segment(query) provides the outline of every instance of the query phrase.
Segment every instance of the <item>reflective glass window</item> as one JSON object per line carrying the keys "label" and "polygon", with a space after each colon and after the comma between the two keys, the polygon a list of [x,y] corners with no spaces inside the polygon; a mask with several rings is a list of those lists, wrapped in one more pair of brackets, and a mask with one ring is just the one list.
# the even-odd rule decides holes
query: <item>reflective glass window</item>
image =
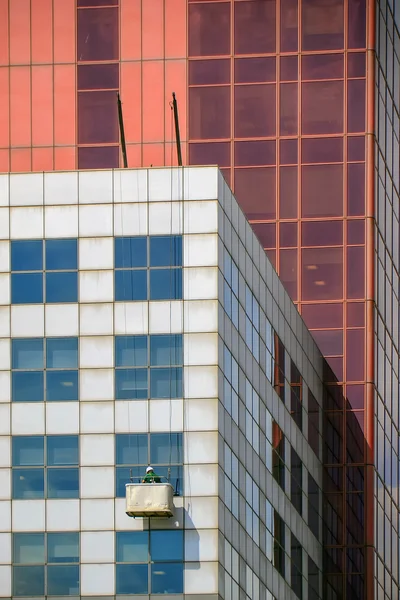
{"label": "reflective glass window", "polygon": [[47,562],[52,563],[72,563],[79,562],[79,534],[76,532],[70,532],[66,533],[47,533]]}
{"label": "reflective glass window", "polygon": [[39,564],[45,562],[45,550],[44,533],[13,533],[13,563],[18,564]]}
{"label": "reflective glass window", "polygon": [[182,270],[178,269],[152,269],[150,272],[150,300],[174,300],[182,298]]}
{"label": "reflective glass window", "polygon": [[30,338],[28,339],[12,339],[12,369],[43,369],[44,364],[43,349],[43,338]]}
{"label": "reflective glass window", "polygon": [[181,335],[152,335],[150,338],[150,366],[158,366],[181,365],[183,361],[182,346],[183,340]]}
{"label": "reflective glass window", "polygon": [[147,270],[115,270],[114,274],[115,288],[115,301],[142,301],[147,299]]}
{"label": "reflective glass window", "polygon": [[152,368],[150,371],[150,394],[151,398],[177,398],[182,397],[183,391],[183,368]]}
{"label": "reflective glass window", "polygon": [[43,244],[42,240],[13,240],[11,243],[11,271],[39,271],[43,269]]}
{"label": "reflective glass window", "polygon": [[118,42],[119,38],[118,33],[118,20],[119,16],[117,7],[112,8],[99,8],[80,10],[77,13],[77,30],[78,34],[77,47],[77,57],[78,61],[91,61],[114,60],[118,59],[119,55]]}
{"label": "reflective glass window", "polygon": [[267,85],[245,85],[235,86],[235,137],[241,138],[254,137],[267,137],[276,135],[276,86],[272,84]]}
{"label": "reflective glass window", "polygon": [[235,83],[262,83],[269,82],[274,83],[276,80],[276,61],[275,57],[259,57],[255,58],[239,58],[235,59]]}
{"label": "reflective glass window", "polygon": [[40,466],[44,465],[44,436],[12,436],[12,466]]}
{"label": "reflective glass window", "polygon": [[47,470],[47,498],[60,498],[64,499],[79,498],[79,469],[70,468],[64,469],[53,468]]}
{"label": "reflective glass window", "polygon": [[183,561],[183,530],[169,531],[155,531],[150,531],[150,546],[151,560],[154,562],[158,562]]}
{"label": "reflective glass window", "polygon": [[188,37],[189,45],[189,56],[201,56],[226,55],[230,54],[230,2],[223,2],[221,3],[198,3],[189,5],[189,33]]}
{"label": "reflective glass window", "polygon": [[230,59],[216,59],[212,60],[209,59],[205,60],[193,60],[189,61],[189,85],[193,85],[226,84],[230,83]]}
{"label": "reflective glass window", "polygon": [[182,236],[152,236],[150,239],[150,267],[175,266],[182,266]]}
{"label": "reflective glass window", "polygon": [[116,533],[116,558],[117,562],[147,562],[149,557],[149,536],[148,531],[120,531]]}
{"label": "reflective glass window", "polygon": [[120,434],[116,436],[116,464],[122,465],[139,464],[145,465],[148,461],[148,434]]}
{"label": "reflective glass window", "polygon": [[35,304],[43,302],[43,278],[42,273],[11,273],[11,304]]}
{"label": "reflective glass window", "polygon": [[45,240],[45,260],[46,270],[69,270],[78,268],[77,259],[77,239],[59,239],[55,240]]}
{"label": "reflective glass window", "polygon": [[26,596],[44,596],[45,592],[45,566],[13,566],[13,580],[12,584],[13,590],[13,596],[19,597]]}
{"label": "reflective glass window", "polygon": [[234,26],[235,54],[253,54],[276,53],[276,2],[273,0],[254,0],[251,2],[236,2],[234,6]]}
{"label": "reflective glass window", "polygon": [[344,85],[343,81],[320,81],[322,82],[302,83],[302,134],[324,134],[343,133],[344,125],[344,114],[343,103]]}
{"label": "reflective glass window", "polygon": [[115,365],[118,367],[141,366],[146,366],[148,362],[147,349],[147,336],[117,336],[115,339]]}
{"label": "reflective glass window", "polygon": [[96,144],[117,143],[119,139],[118,120],[116,106],[116,95],[115,91],[94,91],[78,92],[78,112],[79,116],[78,125],[78,144]]}
{"label": "reflective glass window", "polygon": [[69,565],[58,566],[52,565],[47,565],[47,591],[49,595],[56,596],[67,596],[79,594],[79,566]]}
{"label": "reflective glass window", "polygon": [[77,401],[79,397],[78,375],[78,371],[64,370],[58,371],[47,371],[46,376],[46,401]]}
{"label": "reflective glass window", "polygon": [[148,594],[148,564],[116,564],[116,594]]}
{"label": "reflective glass window", "polygon": [[118,146],[97,146],[91,147],[87,146],[78,148],[78,167],[81,169],[100,169],[119,168],[119,160],[120,150]]}
{"label": "reflective glass window", "polygon": [[119,89],[119,66],[117,62],[113,64],[102,64],[78,65],[77,72],[78,90],[107,89]]}
{"label": "reflective glass window", "polygon": [[45,276],[46,294],[46,303],[57,303],[78,302],[78,272],[59,272],[49,273],[47,272]]}
{"label": "reflective glass window", "polygon": [[46,437],[47,453],[47,466],[65,466],[78,465],[79,460],[78,441],[78,435],[52,435]]}
{"label": "reflective glass window", "polygon": [[230,138],[231,121],[230,120],[231,111],[230,86],[212,86],[210,87],[193,87],[189,89],[189,135],[191,140]]}
{"label": "reflective glass window", "polygon": [[155,594],[183,594],[183,563],[157,563],[151,565],[151,580],[152,592]]}
{"label": "reflective glass window", "polygon": [[115,372],[115,392],[117,400],[134,399],[144,399],[148,397],[148,374],[147,369],[117,369]]}
{"label": "reflective glass window", "polygon": [[12,469],[12,495],[13,499],[39,499],[44,498],[44,469],[42,468],[28,469],[20,468]]}
{"label": "reflective glass window", "polygon": [[302,0],[301,6],[302,12],[302,50],[325,50],[342,49],[344,46],[344,0],[332,0],[328,10],[325,3],[320,0]]}
{"label": "reflective glass window", "polygon": [[70,338],[50,338],[46,339],[46,366],[49,370],[54,368],[59,369],[78,368],[78,338],[72,337]]}
{"label": "reflective glass window", "polygon": [[146,267],[147,263],[147,237],[117,237],[114,242],[115,250],[115,268],[127,268]]}
{"label": "reflective glass window", "polygon": [[150,435],[150,462],[156,464],[171,463],[178,464],[183,462],[182,435],[181,433],[155,433]]}

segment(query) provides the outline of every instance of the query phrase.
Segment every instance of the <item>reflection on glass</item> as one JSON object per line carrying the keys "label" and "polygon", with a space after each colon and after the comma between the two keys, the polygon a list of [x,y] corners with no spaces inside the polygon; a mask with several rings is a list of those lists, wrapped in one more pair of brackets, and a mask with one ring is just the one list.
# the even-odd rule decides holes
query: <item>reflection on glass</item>
{"label": "reflection on glass", "polygon": [[77,302],[78,298],[78,274],[76,270],[75,272],[46,272],[45,276],[46,296],[46,303],[56,303]]}
{"label": "reflection on glass", "polygon": [[344,124],[343,103],[344,85],[343,81],[320,81],[322,82],[302,83],[302,134],[324,134],[343,133]]}
{"label": "reflection on glass", "polygon": [[280,5],[281,14],[280,15],[281,27],[280,44],[281,52],[298,52],[298,0],[281,0]]}
{"label": "reflection on glass", "polygon": [[302,223],[302,246],[323,246],[342,245],[343,241],[343,222],[341,221],[311,221]]}
{"label": "reflection on glass", "polygon": [[165,266],[182,266],[182,236],[150,236],[150,267],[158,266],[156,267]]}
{"label": "reflection on glass", "polygon": [[116,558],[117,562],[125,562],[129,563],[136,562],[148,562],[149,544],[149,534],[147,530],[145,531],[138,531],[126,532],[122,531],[116,532]]}
{"label": "reflection on glass", "polygon": [[178,398],[182,397],[182,368],[152,368],[150,371],[150,398]]}
{"label": "reflection on glass", "polygon": [[47,498],[60,498],[64,499],[79,498],[79,470],[73,468],[59,469],[57,468],[47,469]]}
{"label": "reflection on glass", "polygon": [[302,141],[302,163],[332,163],[343,162],[343,138],[304,138]]}
{"label": "reflection on glass", "polygon": [[280,155],[279,159],[281,165],[292,165],[297,164],[298,156],[298,143],[297,139],[281,139],[279,143],[280,145]]}
{"label": "reflection on glass", "polygon": [[[231,146],[230,142],[209,142],[205,143],[189,143],[189,161],[191,165],[197,165],[214,164],[220,167],[226,167],[230,165],[231,159],[230,153],[231,151]],[[226,174],[227,168],[223,172],[226,180]]]}
{"label": "reflection on glass", "polygon": [[78,112],[79,116],[78,127],[78,144],[92,144],[115,143],[119,141],[118,122],[116,99],[116,95],[114,91],[92,91],[88,92],[78,92]]}
{"label": "reflection on glass", "polygon": [[42,369],[44,365],[43,346],[43,339],[39,338],[34,338],[30,339],[12,339],[12,369]]}
{"label": "reflection on glass", "polygon": [[275,0],[254,0],[251,2],[238,2],[234,4],[234,50],[235,54],[253,54],[276,53],[276,4]]}
{"label": "reflection on glass", "polygon": [[44,573],[45,569],[44,566],[15,566],[13,569],[13,596],[44,596],[45,592],[45,578]]}
{"label": "reflection on glass", "polygon": [[79,460],[78,443],[78,436],[74,435],[51,435],[46,438],[47,444],[47,466],[74,465],[78,465]]}
{"label": "reflection on glass", "polygon": [[11,242],[11,271],[26,271],[43,270],[43,242],[40,240],[15,240]]}
{"label": "reflection on glass", "polygon": [[150,300],[176,300],[182,298],[182,269],[150,269]]}
{"label": "reflection on glass", "polygon": [[366,52],[352,52],[347,54],[348,76],[350,78],[365,77],[366,73]]}
{"label": "reflection on glass", "polygon": [[173,433],[169,434],[163,433],[155,433],[151,435],[150,442],[150,462],[156,464],[170,463],[175,464],[183,463],[182,433]]}
{"label": "reflection on glass", "polygon": [[146,399],[148,396],[147,369],[117,369],[115,372],[115,394],[117,400],[142,399]]}
{"label": "reflection on glass", "polygon": [[118,42],[118,7],[113,8],[101,8],[82,10],[77,11],[77,57],[78,61],[91,61],[114,60],[118,59],[119,55]]}
{"label": "reflection on glass", "polygon": [[79,562],[79,533],[74,532],[72,533],[47,533],[47,562],[54,563],[70,563]]}
{"label": "reflection on glass", "polygon": [[50,338],[46,340],[46,368],[78,368],[78,339],[74,337],[70,338]]}
{"label": "reflection on glass", "polygon": [[363,216],[365,213],[365,165],[360,163],[358,164],[348,164],[348,207],[347,211],[349,216]]}
{"label": "reflection on glass", "polygon": [[276,132],[276,124],[275,120],[276,110],[276,86],[272,84],[267,85],[244,85],[236,86],[234,91],[235,97],[235,137],[262,137],[275,136]]}
{"label": "reflection on glass", "polygon": [[116,436],[116,463],[121,465],[140,464],[147,464],[148,438],[147,434],[120,434]]}
{"label": "reflection on glass", "polygon": [[79,566],[68,565],[60,566],[47,566],[47,591],[49,595],[59,596],[64,595],[74,595],[79,594]]}
{"label": "reflection on glass", "polygon": [[302,252],[302,296],[303,300],[316,300],[343,299],[343,252],[342,248],[319,248],[315,249],[305,248]]}
{"label": "reflection on glass", "polygon": [[84,147],[78,148],[78,168],[83,169],[94,169],[119,168],[119,146],[106,146],[104,147]]}
{"label": "reflection on glass", "polygon": [[43,372],[26,371],[28,372],[20,371],[14,371],[12,374],[12,401],[17,402],[40,402],[44,400],[44,376]]}
{"label": "reflection on glass", "polygon": [[216,59],[212,60],[208,60],[193,60],[189,61],[189,85],[202,85],[225,84],[230,84],[230,59]]}
{"label": "reflection on glass", "polygon": [[44,464],[44,440],[43,436],[12,436],[12,462],[13,466],[39,466]]}
{"label": "reflection on glass", "polygon": [[347,327],[365,327],[365,304],[362,302],[347,302]]}
{"label": "reflection on glass", "polygon": [[365,48],[366,44],[366,0],[360,0],[357,2],[349,2],[348,7],[348,48]]}
{"label": "reflection on glass", "polygon": [[227,1],[223,3],[215,3],[193,4],[189,5],[188,20],[188,26],[189,56],[199,56],[230,55],[230,5]]}
{"label": "reflection on glass", "polygon": [[276,80],[276,57],[259,57],[255,58],[235,58],[235,83],[250,83],[269,82],[274,83]]}
{"label": "reflection on glass", "polygon": [[365,275],[366,267],[365,250],[364,246],[347,247],[347,298],[352,299],[360,299],[365,297]]}
{"label": "reflection on glass", "polygon": [[151,565],[151,589],[154,594],[183,594],[183,563],[156,563]]}
{"label": "reflection on glass", "polygon": [[276,171],[274,167],[266,167],[264,168],[241,168],[235,169],[235,194],[240,204],[248,219],[267,220],[276,218]]}
{"label": "reflection on glass", "polygon": [[302,307],[301,313],[309,329],[332,328],[343,328],[343,303],[325,303],[323,304],[303,304]]}
{"label": "reflection on glass", "polygon": [[147,264],[147,238],[139,236],[137,237],[116,237],[114,241],[114,247],[115,259],[114,257],[115,268],[126,268],[145,267]]}
{"label": "reflection on glass", "polygon": [[178,335],[154,335],[150,336],[150,366],[162,366],[179,365],[183,363],[182,344],[182,335],[176,334]]}
{"label": "reflection on glass", "polygon": [[365,80],[348,80],[348,133],[356,133],[365,131],[366,123],[366,84]]}
{"label": "reflection on glass", "polygon": [[298,87],[297,83],[285,83],[280,85],[280,135],[284,136],[297,135],[298,131]]}
{"label": "reflection on glass", "polygon": [[117,270],[114,272],[115,292],[115,301],[122,301],[147,300],[147,270]]}
{"label": "reflection on glass", "polygon": [[365,136],[352,136],[348,138],[348,161],[365,161]]}
{"label": "reflection on glass", "polygon": [[290,167],[281,167],[279,171],[280,181],[279,208],[279,217],[282,219],[293,219],[297,218],[298,210],[298,189],[297,185],[298,179],[298,170],[297,166],[292,166]]}
{"label": "reflection on glass", "polygon": [[270,141],[251,141],[235,142],[235,163],[237,166],[264,165],[275,165],[276,159],[276,142],[272,140]]}
{"label": "reflection on glass", "polygon": [[13,562],[17,564],[30,564],[34,563],[38,564],[46,562],[45,561],[44,533],[13,533]]}
{"label": "reflection on glass", "polygon": [[217,87],[198,87],[189,89],[189,137],[192,139],[211,139],[230,138],[230,87]]}
{"label": "reflection on glass", "polygon": [[144,336],[115,336],[115,364],[117,367],[142,366],[146,366],[148,362],[147,353],[147,336],[143,335]]}
{"label": "reflection on glass", "polygon": [[297,249],[284,249],[279,251],[279,276],[285,288],[293,301],[297,301]]}
{"label": "reflection on glass", "polygon": [[299,76],[298,67],[298,56],[282,56],[280,59],[280,81],[297,81]]}
{"label": "reflection on glass", "polygon": [[316,54],[314,55],[306,55],[302,56],[302,79],[305,80],[336,79],[344,78],[344,54]]}
{"label": "reflection on glass", "polygon": [[47,371],[46,376],[46,401],[74,401],[78,400],[78,371],[64,370],[60,371]]}
{"label": "reflection on glass", "polygon": [[104,64],[78,65],[77,72],[78,90],[107,89],[119,89],[119,65],[115,63],[113,64]]}
{"label": "reflection on glass", "polygon": [[148,564],[136,564],[134,565],[116,564],[116,594],[148,594]]}
{"label": "reflection on glass", "polygon": [[359,219],[355,220],[347,220],[347,241],[349,245],[356,244],[364,244],[365,240],[365,223],[364,219]]}
{"label": "reflection on glass", "polygon": [[315,166],[302,166],[302,218],[343,216],[343,165],[315,165]]}
{"label": "reflection on glass", "polygon": [[280,247],[297,247],[297,223],[292,223],[280,223],[279,229],[280,243],[279,242]]}
{"label": "reflection on glass", "polygon": [[78,265],[77,252],[77,239],[63,239],[59,240],[45,240],[45,266],[46,270],[66,270],[77,269]]}
{"label": "reflection on glass", "polygon": [[320,0],[302,0],[302,50],[325,50],[342,49],[344,46],[344,0],[332,0],[328,6]]}
{"label": "reflection on glass", "polygon": [[12,470],[12,495],[13,499],[39,499],[44,498],[44,468],[24,469],[17,468]]}

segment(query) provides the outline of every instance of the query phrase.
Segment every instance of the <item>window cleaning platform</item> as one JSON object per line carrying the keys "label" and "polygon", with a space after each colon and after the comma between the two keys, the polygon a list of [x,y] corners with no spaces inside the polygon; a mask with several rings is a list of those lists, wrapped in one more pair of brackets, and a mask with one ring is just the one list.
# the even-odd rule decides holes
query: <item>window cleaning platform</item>
{"label": "window cleaning platform", "polygon": [[171,484],[167,483],[128,483],[126,486],[126,514],[131,517],[166,517],[168,518],[173,516],[174,508],[173,502],[174,490]]}

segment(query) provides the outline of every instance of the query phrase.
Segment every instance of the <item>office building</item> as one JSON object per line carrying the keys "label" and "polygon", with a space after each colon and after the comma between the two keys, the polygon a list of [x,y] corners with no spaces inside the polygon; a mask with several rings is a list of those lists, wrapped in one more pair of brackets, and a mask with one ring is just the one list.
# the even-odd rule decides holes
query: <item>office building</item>
{"label": "office building", "polygon": [[[365,491],[365,526],[359,538],[368,550],[357,570],[368,574],[366,589],[372,597],[397,597],[399,585],[399,527],[396,516],[399,508],[399,379],[399,218],[400,12],[395,0],[241,0],[219,1],[153,0],[39,0],[0,1],[0,170],[6,172],[120,167],[116,91],[122,96],[129,167],[176,164],[172,115],[169,104],[173,90],[178,97],[184,165],[218,164],[290,295],[330,365],[336,382],[347,403],[339,426],[341,450],[333,464],[343,488],[341,534],[332,545],[333,563],[328,562],[329,577],[353,564],[351,536],[346,535],[347,487],[349,421],[358,421],[365,434],[364,457],[356,463],[369,483]],[[346,595],[343,581],[336,593]]]}

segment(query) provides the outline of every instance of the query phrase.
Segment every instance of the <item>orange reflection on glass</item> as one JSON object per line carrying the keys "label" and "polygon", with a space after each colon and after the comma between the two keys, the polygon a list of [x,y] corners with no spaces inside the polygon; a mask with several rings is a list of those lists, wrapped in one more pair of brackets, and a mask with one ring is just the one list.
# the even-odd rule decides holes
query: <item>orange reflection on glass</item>
{"label": "orange reflection on glass", "polygon": [[188,17],[189,21],[188,26],[188,46],[189,56],[199,56],[230,55],[230,2],[216,3],[192,4],[188,6]]}
{"label": "orange reflection on glass", "polygon": [[276,250],[268,249],[267,248],[266,253],[268,258],[274,268],[275,270],[276,268]]}
{"label": "orange reflection on glass", "polygon": [[321,304],[302,304],[301,313],[309,329],[330,328],[343,328],[343,303],[323,303]]}
{"label": "orange reflection on glass", "polygon": [[0,70],[0,136],[0,147],[6,148],[10,146],[10,130],[9,107],[9,103],[10,99],[9,94],[9,67],[1,67]]}
{"label": "orange reflection on glass", "polygon": [[102,169],[119,168],[119,146],[99,146],[97,147],[78,147],[78,169]]}
{"label": "orange reflection on glass", "polygon": [[119,26],[118,21],[118,7],[107,7],[103,8],[97,8],[79,9],[77,12],[77,61],[84,61],[117,60],[119,55],[118,39],[119,41],[118,30]]}
{"label": "orange reflection on glass", "polygon": [[284,249],[279,251],[279,276],[285,288],[293,301],[297,301],[297,249]]}
{"label": "orange reflection on glass", "polygon": [[15,149],[11,149],[10,155],[10,159],[11,163],[10,166],[11,172],[27,172],[31,171],[31,148],[19,148]]}
{"label": "orange reflection on glass", "polygon": [[298,156],[298,143],[297,139],[281,139],[279,143],[280,145],[280,154],[279,161],[280,159],[280,164],[284,165],[297,164]]}
{"label": "orange reflection on glass", "polygon": [[326,2],[319,0],[302,0],[301,6],[302,10],[302,50],[325,50],[340,49],[344,47],[344,0],[331,0],[328,6]]}
{"label": "orange reflection on glass", "polygon": [[69,147],[66,146],[62,147],[54,147],[54,170],[74,170],[77,168],[76,161],[76,146],[71,146]]}
{"label": "orange reflection on glass", "polygon": [[164,79],[164,65],[162,61],[146,61],[142,63],[142,96],[143,100],[142,111],[143,141],[150,142],[160,141],[164,139],[164,112],[165,108]]}
{"label": "orange reflection on glass", "polygon": [[348,77],[353,78],[364,77],[366,74],[366,52],[352,52],[347,54],[348,66]]}
{"label": "orange reflection on glass", "polygon": [[[31,76],[29,67],[10,67],[10,130],[11,146],[31,146]],[[13,158],[11,162],[13,165]]]}
{"label": "orange reflection on glass", "polygon": [[344,86],[343,81],[320,81],[322,82],[302,83],[302,134],[324,134],[343,133],[343,94]]}
{"label": "orange reflection on glass", "polygon": [[338,217],[343,216],[343,165],[308,165],[302,167],[302,216],[306,218],[309,217]]}
{"label": "orange reflection on glass", "polygon": [[257,58],[239,58],[235,59],[234,68],[235,66],[235,83],[251,83],[276,82],[276,57],[259,57]]}
{"label": "orange reflection on glass", "polygon": [[8,1],[3,0],[0,4],[0,65],[8,65],[9,63],[9,5]]}
{"label": "orange reflection on glass", "polygon": [[156,166],[164,166],[165,162],[164,144],[158,143],[159,144],[145,143],[143,146],[143,167]]}
{"label": "orange reflection on glass", "polygon": [[10,64],[29,64],[31,61],[31,46],[30,15],[30,0],[14,0],[9,3],[9,28],[10,35],[9,39],[10,57]]}
{"label": "orange reflection on glass", "polygon": [[348,133],[364,132],[366,125],[366,81],[361,79],[362,80],[348,80]]}
{"label": "orange reflection on glass", "polygon": [[116,100],[116,95],[114,91],[90,91],[88,92],[78,92],[78,112],[79,116],[78,127],[78,144],[94,144],[117,143],[119,139],[118,120]]}
{"label": "orange reflection on glass", "polygon": [[36,0],[32,5],[31,9],[32,63],[51,63],[53,59],[53,0]]}
{"label": "orange reflection on glass", "polygon": [[297,135],[298,131],[298,83],[285,83],[280,85],[280,135],[284,136]]}
{"label": "orange reflection on glass", "polygon": [[126,140],[127,144],[137,142],[141,142],[142,137],[142,112],[141,108],[142,104],[141,85],[141,62],[120,62],[120,91],[123,108],[124,127]]}
{"label": "orange reflection on glass", "polygon": [[324,356],[339,356],[343,354],[343,330],[322,330],[312,331],[312,334],[318,345],[321,351]]}
{"label": "orange reflection on glass", "polygon": [[142,33],[141,22],[141,0],[120,0],[120,52],[122,61],[128,60],[141,59],[141,37]]}
{"label": "orange reflection on glass", "polygon": [[75,0],[62,0],[62,2],[53,2],[53,14],[54,58],[54,63],[74,63],[76,59],[76,37],[75,33],[76,11]]}
{"label": "orange reflection on glass", "polygon": [[347,302],[347,327],[365,327],[365,302]]}
{"label": "orange reflection on glass", "polygon": [[366,45],[366,0],[353,0],[348,3],[348,48],[364,48]]}
{"label": "orange reflection on glass", "polygon": [[298,69],[298,56],[282,56],[280,59],[280,81],[297,81],[299,76]]}
{"label": "orange reflection on glass", "polygon": [[344,54],[316,54],[314,55],[308,55],[302,56],[302,80],[337,79],[344,78]]}
{"label": "orange reflection on glass", "polygon": [[255,223],[251,226],[253,230],[264,249],[274,249],[276,246],[276,223]]}
{"label": "orange reflection on glass", "polygon": [[166,58],[185,58],[187,54],[187,21],[186,16],[187,4],[186,0],[170,0],[164,3],[165,11],[165,24],[164,28],[165,34],[165,47],[164,49]]}
{"label": "orange reflection on glass", "polygon": [[281,15],[280,13],[281,29],[281,35],[280,42],[281,52],[297,52],[298,48],[298,0],[281,0],[280,5]]}
{"label": "orange reflection on glass", "polygon": [[198,87],[189,89],[189,135],[190,139],[209,139],[230,138],[230,87]]}
{"label": "orange reflection on glass", "polygon": [[205,60],[189,60],[189,85],[229,84],[231,77],[230,71],[231,65],[230,59],[209,59]]}
{"label": "orange reflection on glass", "polygon": [[356,244],[365,244],[365,221],[362,219],[358,219],[356,220],[351,220],[347,221],[347,243],[351,245]]}
{"label": "orange reflection on glass", "polygon": [[348,156],[348,161],[365,161],[365,136],[352,136],[348,138],[348,144],[347,148]]}
{"label": "orange reflection on glass", "polygon": [[267,137],[276,135],[276,102],[275,85],[271,84],[267,85],[245,85],[235,86],[235,137]]}
{"label": "orange reflection on glass", "polygon": [[341,299],[343,296],[343,248],[306,248],[302,250],[302,300],[326,300]]}
{"label": "orange reflection on glass", "polygon": [[76,141],[76,92],[75,65],[54,65],[54,137],[56,145],[74,145]]}
{"label": "orange reflection on glass", "polygon": [[272,167],[257,168],[247,168],[235,169],[234,191],[239,203],[246,215],[248,219],[263,220],[276,219],[276,169]]}
{"label": "orange reflection on glass", "polygon": [[176,92],[176,97],[178,104],[180,132],[182,141],[186,141],[187,123],[187,104],[186,100],[187,94],[187,68],[186,59],[180,60],[169,60],[165,62],[165,98],[164,102],[165,122],[164,140],[169,141],[175,140],[175,134],[173,126],[173,112],[169,104],[172,100],[172,91]]}
{"label": "orange reflection on glass", "polygon": [[221,167],[226,167],[230,166],[231,160],[231,142],[207,142],[203,143],[189,143],[189,165],[206,165],[208,164],[213,165],[215,164]]}
{"label": "orange reflection on glass", "polygon": [[164,54],[164,0],[154,0],[151,2],[142,2],[142,59],[162,59]]}
{"label": "orange reflection on glass", "polygon": [[251,141],[235,142],[234,146],[235,158],[235,165],[240,166],[252,166],[275,165],[276,161],[276,144],[275,140],[261,141]]}
{"label": "orange reflection on glass", "polygon": [[352,246],[347,248],[347,298],[351,299],[364,298],[365,296],[365,272],[366,268],[365,259],[365,246]]}
{"label": "orange reflection on glass", "polygon": [[53,152],[53,148],[32,148],[32,171],[50,171],[54,169]]}
{"label": "orange reflection on glass", "polygon": [[332,163],[343,162],[343,137],[338,138],[304,138],[302,141],[302,163]]}
{"label": "orange reflection on glass", "polygon": [[279,196],[279,219],[292,219],[297,218],[298,208],[298,189],[297,185],[298,179],[298,170],[297,166],[292,166],[290,167],[281,167],[279,175],[280,178],[279,183],[280,187]]}
{"label": "orange reflection on glass", "polygon": [[328,220],[326,221],[306,221],[302,223],[302,246],[326,246],[343,245],[343,221],[333,220]]}
{"label": "orange reflection on glass", "polygon": [[346,358],[347,356],[346,365],[346,381],[363,381],[365,377],[365,352],[364,348],[365,344],[364,333],[364,329],[350,329],[346,331]]}
{"label": "orange reflection on glass", "polygon": [[250,2],[234,2],[234,47],[235,54],[253,54],[272,53],[276,52],[276,0],[254,0]]}
{"label": "orange reflection on glass", "polygon": [[38,146],[53,145],[53,70],[52,66],[33,66],[31,71],[32,83],[32,144]]}
{"label": "orange reflection on glass", "polygon": [[4,173],[10,171],[10,158],[9,154],[10,154],[8,149],[0,149],[0,172]]}

